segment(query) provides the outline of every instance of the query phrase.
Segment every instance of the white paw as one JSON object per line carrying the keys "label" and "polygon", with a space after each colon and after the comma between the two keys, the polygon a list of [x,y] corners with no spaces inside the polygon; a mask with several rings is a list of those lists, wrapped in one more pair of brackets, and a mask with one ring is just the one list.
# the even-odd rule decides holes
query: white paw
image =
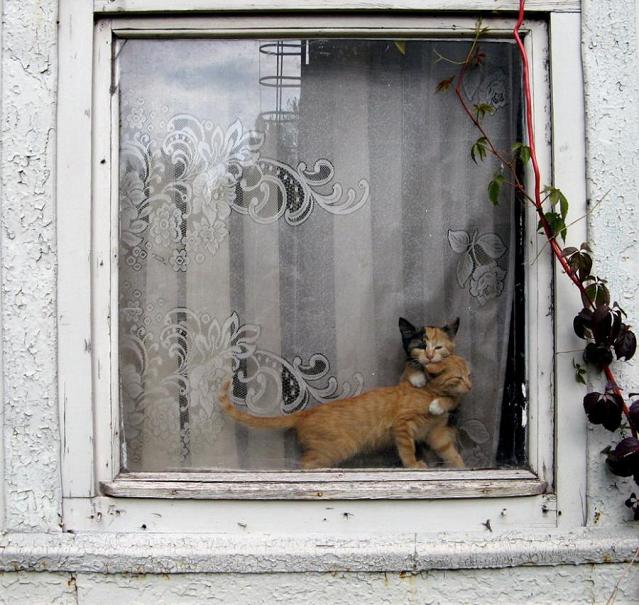
{"label": "white paw", "polygon": [[424,386],[426,383],[426,378],[424,374],[420,373],[418,374],[414,374],[410,376],[409,380],[411,384],[415,387],[419,388]]}
{"label": "white paw", "polygon": [[429,407],[429,411],[431,415],[435,415],[436,416],[444,414],[444,410],[440,404],[438,399],[434,399],[430,404]]}

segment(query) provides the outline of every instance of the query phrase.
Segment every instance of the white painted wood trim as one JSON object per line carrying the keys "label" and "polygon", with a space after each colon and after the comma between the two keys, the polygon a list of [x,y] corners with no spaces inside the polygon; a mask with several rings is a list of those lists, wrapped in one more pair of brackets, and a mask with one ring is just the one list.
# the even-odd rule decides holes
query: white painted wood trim
{"label": "white painted wood trim", "polygon": [[[179,4],[170,0],[94,0],[94,9],[96,13],[108,14],[134,12],[176,13],[181,12],[211,12],[290,11],[301,12],[324,11],[354,11],[358,10],[373,11],[458,11],[463,12],[494,11],[512,12],[518,10],[518,0],[236,0],[232,2],[225,0],[183,0]],[[580,0],[528,0],[526,7],[528,13],[539,12],[579,12],[581,4]]]}
{"label": "white painted wood trim", "polygon": [[550,494],[502,498],[412,499],[360,499],[304,500],[214,499],[122,498],[104,496],[66,499],[64,528],[76,532],[96,532],[211,533],[242,536],[248,532],[274,535],[321,536],[335,534],[368,536],[410,533],[448,533],[452,535],[467,531],[471,536],[488,532],[485,522],[489,519],[494,532],[529,530],[555,530],[556,497]]}
{"label": "white painted wood trim", "polygon": [[[155,33],[170,34],[169,29],[195,27],[194,33],[216,30],[224,20],[234,36],[246,31],[255,35],[255,26],[270,28],[278,20],[272,17],[225,20],[202,15],[202,18],[146,19],[101,19],[96,26],[94,75],[95,91],[92,170],[94,175],[93,254],[93,300],[95,419],[96,477],[112,490],[125,484],[113,480],[118,470],[117,380],[111,355],[117,348],[116,335],[109,333],[113,320],[111,313],[116,296],[112,281],[117,269],[117,131],[110,130],[118,111],[111,101],[111,34],[140,35],[139,27],[153,27]],[[465,479],[437,476],[429,481],[412,481],[423,492],[430,490],[430,495],[401,499],[410,481],[409,471],[388,471],[395,474],[396,485],[370,486],[377,493],[369,500],[349,500],[349,508],[357,511],[357,532],[392,532],[415,525],[415,517],[420,515],[419,527],[426,528],[435,522],[440,531],[478,528],[491,514],[494,527],[554,527],[556,505],[554,495],[540,494],[545,477],[538,479],[532,473],[501,479],[493,472],[472,478],[474,485],[470,491]],[[308,506],[327,502],[273,502],[247,499],[245,494],[231,505],[209,493],[205,500],[195,499],[193,493],[203,495],[201,484],[185,490],[186,479],[181,480],[184,500],[177,500],[157,489],[175,489],[176,483],[145,485],[151,478],[132,479],[129,487],[129,494],[145,498],[66,497],[64,512],[65,527],[80,530],[102,531],[120,528],[126,531],[142,531],[156,520],[162,531],[206,531],[211,522],[211,513],[226,520],[215,530],[226,533],[243,530],[232,517],[240,510],[248,510],[251,526],[264,525],[265,530],[277,533],[294,525],[301,534],[313,531],[325,533],[321,517],[308,526]],[[425,31],[442,35],[444,26],[449,33],[451,20],[431,17],[398,19],[383,17],[388,25],[383,34],[424,35]],[[339,33],[370,33],[371,18],[366,17],[365,27],[354,28],[351,16],[337,19],[321,18],[320,26],[340,28]],[[310,21],[302,16],[285,20],[287,34],[319,32],[315,17]],[[348,490],[361,489],[361,483],[344,488],[348,481],[343,479],[341,487],[329,485],[332,499],[346,500]],[[513,23],[503,20],[490,21],[496,35],[508,35]],[[454,19],[460,37],[472,30],[474,18]],[[288,496],[295,490],[309,491],[312,481],[288,481]],[[531,30],[542,42],[545,38],[543,24],[530,21]],[[375,498],[388,498],[389,492],[399,497],[392,504],[392,514],[389,518],[387,504]],[[475,499],[498,488],[503,489],[499,495],[514,497]],[[550,301],[550,281],[539,280]],[[460,499],[450,499],[451,486],[455,486]],[[534,316],[543,318],[543,310],[535,306]],[[88,453],[86,448],[74,450],[80,457]],[[111,234],[104,228],[105,221],[113,225]],[[524,497],[514,495],[513,488],[529,495]],[[544,451],[552,453],[552,443],[547,443]],[[326,480],[317,483],[326,490]],[[538,465],[537,453],[531,462]],[[431,488],[439,486],[438,496]],[[235,482],[229,489],[240,489]],[[277,489],[283,492],[282,481]],[[440,498],[446,492],[446,501]]]}
{"label": "white painted wood trim", "polygon": [[436,499],[529,496],[545,493],[547,485],[528,471],[404,471],[400,469],[376,471],[281,472],[163,473],[129,473],[120,475],[115,481],[101,484],[102,491],[106,496],[133,498],[299,500],[409,499]]}
{"label": "white painted wood trim", "polygon": [[393,536],[294,536],[282,537],[248,534],[242,536],[155,534],[150,533],[136,534],[50,534],[40,533],[6,534],[0,540],[0,571],[34,571],[96,573],[114,574],[119,573],[227,573],[330,572],[342,571],[357,572],[415,572],[439,569],[483,569],[522,566],[547,566],[629,562],[634,555],[639,537],[636,527],[614,530],[591,530],[559,533],[537,532],[500,532],[466,537],[416,534]]}
{"label": "white painted wood trim", "polygon": [[57,294],[58,365],[62,460],[62,496],[88,496],[94,492],[92,388],[91,364],[93,348],[91,322],[91,151],[92,113],[91,98],[92,92],[93,18],[90,5],[69,0],[60,0],[59,63],[58,95],[63,102],[58,103],[57,122],[59,126],[57,141],[57,253],[58,261]]}
{"label": "white painted wood trim", "polygon": [[489,470],[480,469],[474,470],[443,469],[413,470],[398,468],[396,469],[332,469],[328,471],[306,470],[284,471],[212,471],[205,469],[198,471],[136,472],[123,473],[117,478],[132,481],[169,481],[176,482],[215,481],[228,482],[232,481],[251,482],[277,482],[308,483],[329,482],[333,483],[367,481],[388,481],[400,478],[406,481],[443,481],[466,482],[473,479],[492,480],[533,480],[539,478],[529,470],[521,469]]}
{"label": "white painted wood trim", "polygon": [[[450,16],[425,15],[369,14],[320,15],[302,13],[287,16],[246,14],[238,16],[225,14],[196,16],[179,14],[171,17],[154,15],[122,16],[112,20],[114,35],[121,37],[234,37],[262,37],[266,38],[297,37],[372,36],[383,38],[408,37],[444,37],[452,39],[473,36],[477,18],[465,14]],[[490,36],[512,38],[513,20],[497,17],[490,20]],[[524,29],[538,27],[539,20],[530,20]]]}
{"label": "white painted wood trim", "polygon": [[[553,304],[553,283],[551,253],[544,237],[537,234],[538,217],[532,204],[527,203],[526,237],[528,242],[526,253],[526,282],[527,368],[528,424],[527,428],[529,465],[542,480],[553,486],[553,416],[554,398],[553,385],[554,363],[552,355],[554,349],[552,312]],[[531,86],[533,98],[533,116],[539,163],[542,174],[549,174],[551,169],[551,154],[547,143],[550,139],[551,125],[548,60],[548,33],[546,24],[537,24],[525,34],[524,43],[529,57]],[[529,163],[526,178],[528,192],[534,191],[532,169]]]}
{"label": "white painted wood trim", "polygon": [[[571,322],[582,306],[578,290],[555,264],[555,297],[556,389],[556,437],[555,444],[558,508],[561,513],[557,520],[561,527],[585,525],[587,516],[586,504],[587,474],[587,423],[582,404],[587,386],[576,383],[573,359],[582,363],[582,352],[585,343],[574,334]],[[553,182],[569,198],[570,206],[567,220],[568,224],[587,215],[584,94],[580,42],[580,15],[552,15],[550,22],[551,79],[553,123]],[[569,226],[567,245],[578,246],[588,239],[586,218]]]}
{"label": "white painted wood trim", "polygon": [[398,477],[394,481],[342,482],[336,483],[325,481],[316,483],[304,482],[261,482],[257,481],[239,482],[196,482],[136,481],[121,479],[100,484],[105,496],[129,498],[152,498],[222,500],[252,499],[263,500],[368,500],[376,499],[391,500],[446,499],[469,498],[502,498],[539,495],[546,491],[546,484],[537,479],[521,480],[488,480],[476,479],[463,482],[442,481],[406,481]]}
{"label": "white painted wood trim", "polygon": [[117,142],[118,119],[114,114],[114,102],[117,97],[112,70],[112,46],[113,40],[110,20],[102,20],[96,25],[94,37],[95,42],[93,72],[94,90],[93,107],[94,119],[92,165],[93,173],[93,204],[92,227],[93,262],[93,326],[95,347],[93,367],[95,418],[96,477],[98,481],[111,480],[119,471],[119,425],[117,357],[117,245],[119,228],[117,194],[118,160],[119,149]]}

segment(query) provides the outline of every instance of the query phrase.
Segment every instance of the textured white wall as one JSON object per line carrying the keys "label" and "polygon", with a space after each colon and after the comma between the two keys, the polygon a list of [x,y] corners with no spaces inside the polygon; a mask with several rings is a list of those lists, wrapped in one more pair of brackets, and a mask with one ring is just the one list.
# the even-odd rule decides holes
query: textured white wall
{"label": "textured white wall", "polygon": [[[631,322],[635,320],[635,332],[639,326],[639,299],[637,295],[639,280],[639,69],[636,0],[583,0],[582,49],[585,83],[588,194],[591,208],[600,200],[604,199],[588,218],[589,237],[595,253],[595,272],[609,279],[612,297],[625,309]],[[612,435],[601,427],[589,426],[589,522],[601,526],[614,525],[620,517],[630,519],[629,510],[623,506],[624,494],[639,490],[633,482],[614,477],[605,471],[601,450],[612,443]],[[639,392],[639,373],[636,358],[630,363],[616,363],[615,371],[627,392]],[[592,386],[599,389],[603,385],[597,380]]]}
{"label": "textured white wall", "polygon": [[5,528],[29,531],[54,529],[59,522],[59,442],[56,373],[55,239],[55,181],[54,177],[56,65],[56,2],[49,0],[4,0],[3,8],[1,67],[2,71],[2,154],[0,168],[0,180],[2,187],[1,229],[3,402],[4,422],[4,474]]}
{"label": "textured white wall", "polygon": [[[54,147],[56,86],[56,0],[4,0],[1,50],[2,140],[0,167],[2,229],[0,233],[3,373],[2,406],[2,522],[5,530],[27,532],[59,532],[59,449],[56,384],[55,287]],[[543,603],[604,603],[625,572],[616,603],[639,601],[639,566],[582,564],[578,566],[522,567],[510,569],[424,572],[416,575],[391,573],[216,574],[150,575],[26,572],[0,574],[0,602],[41,603],[101,603],[113,601],[148,603],[212,602],[233,603],[315,602],[338,603],[508,603],[525,601]],[[639,317],[639,306],[635,294],[639,264],[637,260],[637,201],[639,121],[636,10],[634,0],[584,0],[583,38],[588,140],[588,188],[593,202],[611,190],[605,202],[589,217],[589,230],[598,255],[597,266],[611,282],[614,296],[632,317]],[[598,427],[591,431],[589,447],[590,525],[617,526],[631,515],[622,502],[632,484],[610,478],[603,466],[600,450],[610,442],[609,434]],[[620,371],[624,385],[639,392],[639,371],[630,364]],[[43,569],[49,553],[34,550],[32,569]],[[584,422],[579,400],[575,402],[577,422]],[[638,535],[629,525],[623,530]],[[138,556],[154,554],[136,550]]]}
{"label": "textured white wall", "polygon": [[639,599],[639,565],[627,573],[627,565],[585,566],[504,569],[500,570],[442,571],[414,574],[331,573],[283,574],[151,575],[125,575],[7,573],[0,577],[0,603],[45,603],[68,604],[85,603],[98,604],[115,602],[156,605],[161,603],[178,604],[218,603],[228,605],[252,605],[324,603],[329,604],[419,605],[452,603],[459,605],[533,603],[555,605],[564,603],[579,604],[606,603],[620,580],[615,603],[637,603]]}

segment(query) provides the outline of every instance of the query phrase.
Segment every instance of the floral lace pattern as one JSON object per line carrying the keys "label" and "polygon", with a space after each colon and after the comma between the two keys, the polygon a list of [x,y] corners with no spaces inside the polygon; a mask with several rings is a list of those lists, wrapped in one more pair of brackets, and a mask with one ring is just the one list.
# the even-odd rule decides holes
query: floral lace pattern
{"label": "floral lace pattern", "polygon": [[166,122],[166,134],[160,143],[142,127],[148,123],[140,106],[123,118],[123,124],[141,128],[124,130],[121,149],[120,182],[120,236],[125,255],[133,257],[128,263],[134,270],[140,270],[139,256],[151,253],[177,271],[185,271],[190,262],[203,263],[207,256],[213,256],[228,236],[227,221],[232,211],[248,216],[257,223],[266,224],[283,219],[290,225],[299,225],[310,217],[316,205],[332,214],[349,214],[363,207],[369,201],[369,182],[363,178],[358,182],[358,191],[334,182],[335,172],[333,165],[326,159],[318,159],[311,168],[303,161],[293,167],[274,159],[263,157],[260,152],[265,140],[264,132],[244,129],[239,119],[225,129],[187,114],[174,116]]}
{"label": "floral lace pattern", "polygon": [[156,304],[141,305],[141,291],[133,290],[133,300],[121,307],[121,319],[129,326],[120,343],[121,359],[120,370],[128,461],[135,463],[141,460],[142,432],[168,447],[175,424],[175,410],[188,411],[188,422],[182,422],[179,451],[170,452],[174,457],[185,458],[189,455],[189,442],[198,430],[210,440],[221,427],[216,401],[218,392],[227,377],[234,375],[234,394],[234,402],[246,405],[253,414],[263,414],[266,400],[280,401],[282,414],[294,412],[311,404],[359,394],[363,386],[363,376],[357,373],[340,387],[336,378],[330,375],[331,364],[323,354],[313,354],[306,364],[299,356],[290,361],[258,346],[261,329],[258,325],[242,324],[236,312],[221,322],[206,313],[197,313],[187,308],[165,309],[167,302],[160,298]]}
{"label": "floral lace pattern", "polygon": [[503,291],[506,272],[495,262],[507,252],[507,248],[498,234],[494,233],[486,233],[479,236],[476,230],[472,236],[464,230],[448,230],[448,237],[449,244],[453,251],[461,255],[456,267],[456,275],[459,286],[463,289],[469,281],[470,283],[469,293],[482,306],[501,295]]}

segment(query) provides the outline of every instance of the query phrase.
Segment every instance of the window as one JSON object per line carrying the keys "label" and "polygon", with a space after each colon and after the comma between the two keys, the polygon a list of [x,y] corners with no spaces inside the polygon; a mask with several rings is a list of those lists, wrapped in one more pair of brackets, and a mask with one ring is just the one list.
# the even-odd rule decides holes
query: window
{"label": "window", "polygon": [[[271,416],[286,414],[399,381],[404,360],[397,318],[407,316],[420,325],[461,317],[458,349],[473,363],[474,387],[458,417],[468,467],[496,467],[504,383],[511,395],[522,391],[507,374],[509,341],[514,346],[509,358],[523,357],[522,342],[511,337],[511,326],[523,330],[523,318],[512,319],[519,249],[524,239],[511,194],[496,208],[486,204],[486,193],[492,170],[473,166],[468,150],[478,135],[449,96],[436,94],[436,84],[450,73],[451,64],[437,60],[437,53],[459,62],[472,42],[442,39],[406,41],[401,53],[391,39],[124,39],[117,50],[120,131],[119,210],[119,364],[124,466],[131,471],[206,468],[265,470],[297,467],[296,439],[279,431],[250,430],[226,417],[216,400],[225,378],[234,375],[233,399],[252,414]],[[492,104],[496,110],[490,124],[495,141],[503,147],[520,138],[521,79],[513,41],[485,41],[486,62],[466,80],[470,102]],[[383,458],[370,453],[348,463],[358,466],[398,466],[393,450]],[[524,315],[520,300],[515,314]]]}
{"label": "window", "polygon": [[[515,497],[516,518],[525,520],[553,502],[553,360],[536,353],[553,343],[551,322],[540,321],[551,303],[551,272],[544,251],[538,257],[534,215],[506,198],[492,209],[485,194],[494,166],[474,167],[467,153],[476,136],[451,97],[434,94],[435,85],[452,70],[434,51],[457,60],[464,55],[474,23],[471,18],[303,16],[108,17],[96,21],[92,128],[93,230],[83,241],[92,251],[92,309],[91,340],[85,346],[93,372],[73,387],[75,393],[94,391],[94,411],[64,417],[74,452],[94,451],[96,464],[68,456],[65,494],[70,497],[139,497],[215,499],[378,499],[461,498],[454,509],[469,511],[472,496]],[[417,324],[461,317],[458,350],[472,365],[475,385],[456,418],[469,471],[442,469],[433,458],[429,472],[400,469],[392,451],[368,454],[330,471],[299,472],[295,440],[286,434],[250,430],[227,419],[214,402],[225,375],[234,370],[232,397],[262,416],[285,413],[398,380],[403,362],[397,319],[401,315]],[[496,140],[506,145],[522,137],[520,73],[507,22],[491,20],[486,65],[467,80],[465,92],[473,103],[488,102],[497,107],[490,123]],[[542,140],[550,128],[544,89],[547,25],[532,20],[525,38],[533,56],[537,124]],[[62,366],[76,358],[62,345]],[[548,167],[550,146],[541,156]],[[87,417],[95,432],[83,429]]]}

